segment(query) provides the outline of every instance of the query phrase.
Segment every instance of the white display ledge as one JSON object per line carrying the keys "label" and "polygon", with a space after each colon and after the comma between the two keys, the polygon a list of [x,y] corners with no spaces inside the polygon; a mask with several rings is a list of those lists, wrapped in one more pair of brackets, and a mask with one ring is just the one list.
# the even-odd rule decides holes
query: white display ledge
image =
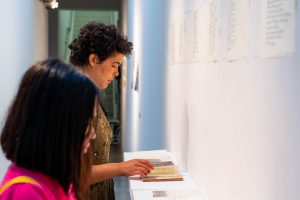
{"label": "white display ledge", "polygon": [[[183,177],[183,181],[176,181],[154,182],[144,182],[139,180],[135,177],[128,177],[130,194],[132,200],[193,200],[209,200],[201,191],[197,186],[189,175],[189,174],[180,171],[180,173]],[[124,152],[124,160],[126,161],[132,159],[138,158],[143,159],[159,159],[162,161],[172,161],[176,165],[178,165],[178,162],[173,155],[169,152],[165,150],[156,150],[152,151]]]}

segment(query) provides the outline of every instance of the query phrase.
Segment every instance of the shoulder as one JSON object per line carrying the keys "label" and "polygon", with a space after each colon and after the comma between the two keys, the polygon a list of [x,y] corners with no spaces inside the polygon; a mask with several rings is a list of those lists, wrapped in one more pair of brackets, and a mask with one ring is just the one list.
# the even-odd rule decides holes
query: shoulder
{"label": "shoulder", "polygon": [[19,200],[31,200],[33,199],[38,200],[42,200],[49,199],[46,194],[40,186],[32,184],[24,183],[17,183],[19,184],[12,185],[5,190],[0,197],[0,200],[4,199]]}

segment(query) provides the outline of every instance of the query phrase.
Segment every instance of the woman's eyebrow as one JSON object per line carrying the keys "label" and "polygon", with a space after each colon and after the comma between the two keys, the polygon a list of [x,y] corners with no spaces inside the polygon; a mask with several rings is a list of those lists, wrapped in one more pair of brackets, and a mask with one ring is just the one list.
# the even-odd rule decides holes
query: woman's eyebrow
{"label": "woman's eyebrow", "polygon": [[117,62],[112,62],[115,64],[121,65],[120,64],[122,63],[115,61]]}

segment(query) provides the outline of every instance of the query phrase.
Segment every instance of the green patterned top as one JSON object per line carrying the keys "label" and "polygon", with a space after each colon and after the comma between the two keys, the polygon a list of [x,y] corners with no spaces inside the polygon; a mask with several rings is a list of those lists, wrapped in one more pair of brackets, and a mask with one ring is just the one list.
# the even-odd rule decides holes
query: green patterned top
{"label": "green patterned top", "polygon": [[[96,138],[93,142],[92,147],[93,149],[94,165],[98,165],[107,163],[109,162],[109,158],[110,146],[112,139],[112,131],[110,126],[104,113],[102,108],[101,108],[100,104],[98,104],[97,109],[97,115],[99,119],[97,124],[95,126]],[[90,188],[90,200],[115,200],[114,191],[113,179],[110,179],[105,181],[93,184]]]}

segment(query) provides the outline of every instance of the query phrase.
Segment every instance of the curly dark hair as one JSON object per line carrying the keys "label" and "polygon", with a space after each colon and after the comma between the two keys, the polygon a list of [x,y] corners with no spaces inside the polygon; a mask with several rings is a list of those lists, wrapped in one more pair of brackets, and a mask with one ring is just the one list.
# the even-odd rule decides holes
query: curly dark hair
{"label": "curly dark hair", "polygon": [[97,22],[89,22],[81,28],[78,37],[74,39],[68,47],[71,51],[70,58],[70,62],[75,65],[80,67],[88,64],[89,60],[89,55],[93,53],[97,55],[102,63],[103,61],[115,53],[120,53],[126,56],[130,55],[132,51],[133,47],[132,43],[128,41],[126,35],[125,37],[121,31],[113,25],[107,25]]}

